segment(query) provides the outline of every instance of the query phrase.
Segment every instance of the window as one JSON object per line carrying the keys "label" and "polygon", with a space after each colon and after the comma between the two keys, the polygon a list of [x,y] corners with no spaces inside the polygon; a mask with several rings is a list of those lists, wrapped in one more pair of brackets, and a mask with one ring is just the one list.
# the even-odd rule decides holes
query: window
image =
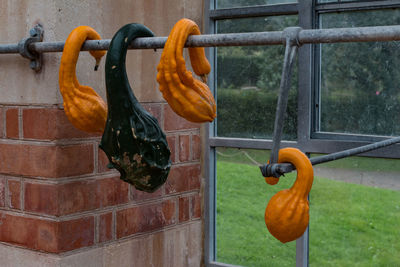
{"label": "window", "polygon": [[[398,102],[400,95],[399,85],[400,81],[400,49],[400,42],[371,42],[366,43],[356,43],[326,44],[320,45],[320,93],[319,102],[316,106],[319,119],[316,131],[352,134],[383,135],[389,136],[400,135],[400,106]],[[319,28],[325,28],[375,26],[400,24],[400,9],[390,9],[386,10],[328,13],[319,15]]]}
{"label": "window", "polygon": [[[209,176],[207,183],[205,256],[207,266],[225,266],[230,264],[244,266],[350,266],[356,262],[367,265],[390,266],[400,265],[400,191],[399,144],[367,153],[362,157],[353,157],[315,166],[313,188],[310,194],[310,225],[304,236],[295,242],[282,244],[274,239],[267,230],[263,219],[264,211],[270,197],[278,191],[291,186],[296,176],[295,172],[284,176],[276,187],[266,186],[257,165],[268,160],[271,147],[276,103],[281,76],[284,47],[277,46],[222,47],[209,49],[214,72],[210,84],[217,101],[217,119],[209,127],[209,151],[207,164]],[[282,145],[297,147],[312,157],[325,153],[332,153],[374,142],[387,136],[400,136],[400,90],[398,86],[400,77],[399,42],[376,42],[372,43],[344,43],[303,45],[299,50],[297,61],[293,74]],[[227,33],[259,31],[280,31],[289,26],[299,26],[305,29],[399,25],[400,0],[365,1],[331,0],[268,1],[264,0],[245,1],[211,0],[206,8],[210,22],[209,33]]]}

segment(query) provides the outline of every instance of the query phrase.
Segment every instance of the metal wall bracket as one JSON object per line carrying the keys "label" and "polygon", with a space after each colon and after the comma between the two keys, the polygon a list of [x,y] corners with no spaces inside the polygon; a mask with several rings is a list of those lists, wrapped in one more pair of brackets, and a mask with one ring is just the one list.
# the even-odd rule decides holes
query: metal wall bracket
{"label": "metal wall bracket", "polygon": [[21,56],[30,59],[30,68],[38,72],[41,70],[42,64],[42,55],[43,54],[32,51],[29,49],[29,45],[36,42],[42,42],[43,40],[43,36],[44,32],[43,27],[39,24],[37,24],[29,31],[30,35],[30,37],[22,39],[18,44],[18,50]]}
{"label": "metal wall bracket", "polygon": [[283,34],[285,42],[285,50],[284,59],[278,98],[277,106],[276,111],[273,138],[273,142],[270,160],[270,163],[274,163],[278,162],[278,156],[283,130],[284,121],[287,107],[288,97],[291,81],[292,71],[295,60],[297,53],[297,51],[301,44],[299,40],[299,34],[302,28],[298,27],[289,27],[284,29]]}

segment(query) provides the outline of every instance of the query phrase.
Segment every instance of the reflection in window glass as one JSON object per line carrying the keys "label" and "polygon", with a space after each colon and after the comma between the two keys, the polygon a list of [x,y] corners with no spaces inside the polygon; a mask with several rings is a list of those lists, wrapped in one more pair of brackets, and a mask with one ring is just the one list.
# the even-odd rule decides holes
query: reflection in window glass
{"label": "reflection in window glass", "polygon": [[[400,97],[400,42],[371,42],[367,43],[321,44],[320,89],[320,125],[318,130],[324,132],[333,132],[378,135],[400,135],[400,107],[399,103]],[[400,9],[392,9],[369,12],[348,12],[320,15],[320,28],[354,27],[363,26],[400,24]]]}
{"label": "reflection in window glass", "polygon": [[400,160],[355,157],[352,157],[314,166],[314,182],[310,194],[310,236],[309,255],[310,266],[400,266]]}
{"label": "reflection in window glass", "polygon": [[259,168],[252,160],[262,163],[269,159],[269,152],[260,150],[245,150],[222,148],[217,148],[217,184],[216,225],[217,261],[234,265],[260,267],[269,266],[283,267],[288,266],[295,266],[295,242],[283,244],[271,235],[265,225],[264,214],[269,199],[278,191],[291,186],[294,180],[295,175],[289,174],[276,185],[272,186],[266,184],[260,172]]}
{"label": "reflection in window glass", "polygon": [[217,8],[223,9],[224,8],[245,7],[246,6],[268,5],[273,4],[294,3],[299,2],[296,0],[218,0],[216,1],[217,5]]}
{"label": "reflection in window glass", "polygon": [[[217,49],[217,124],[217,135],[225,137],[258,138],[272,138],[276,106],[281,76],[284,52],[284,46],[278,46],[221,47]],[[298,24],[297,16],[279,16],[275,17],[267,17],[246,19],[222,20],[217,22],[218,33],[266,31],[273,31],[282,30],[286,27]],[[292,78],[292,83],[284,129],[284,140],[294,140],[297,136],[297,70],[295,66]]]}

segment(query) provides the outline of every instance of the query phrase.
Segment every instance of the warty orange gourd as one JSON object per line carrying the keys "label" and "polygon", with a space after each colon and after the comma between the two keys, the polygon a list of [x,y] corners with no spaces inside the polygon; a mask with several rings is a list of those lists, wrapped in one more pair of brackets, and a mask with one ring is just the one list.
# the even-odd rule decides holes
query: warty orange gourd
{"label": "warty orange gourd", "polygon": [[193,71],[202,78],[203,82],[194,78],[192,73],[186,69],[185,62],[183,55],[183,49],[186,41],[189,35],[200,35],[200,30],[196,23],[188,19],[180,19],[174,26],[168,38],[163,51],[160,62],[157,68],[158,72],[157,76],[157,80],[160,86],[160,90],[168,103],[175,113],[188,120],[194,122],[211,122],[216,116],[216,106],[214,98],[210,90],[206,84],[207,76],[211,69],[210,65],[205,55],[204,48],[200,47],[193,48],[189,48],[189,55]]}
{"label": "warty orange gourd", "polygon": [[284,148],[279,151],[278,163],[291,163],[297,168],[297,177],[295,182],[291,188],[280,191],[273,196],[270,200],[265,211],[265,222],[268,229],[272,235],[283,243],[292,241],[302,236],[308,226],[309,220],[309,203],[307,198],[312,186],[313,180],[313,170],[311,162],[306,155],[296,148]]}
{"label": "warty orange gourd", "polygon": [[[107,114],[107,106],[103,100],[91,87],[79,84],[76,74],[76,65],[82,45],[87,40],[97,40],[101,39],[100,35],[92,28],[88,26],[79,26],[72,31],[65,42],[59,70],[59,86],[63,99],[64,111],[70,122],[77,128],[87,132],[98,133],[102,133],[106,124]],[[90,53],[96,60],[96,69],[102,57],[105,55],[106,51],[90,51]]]}

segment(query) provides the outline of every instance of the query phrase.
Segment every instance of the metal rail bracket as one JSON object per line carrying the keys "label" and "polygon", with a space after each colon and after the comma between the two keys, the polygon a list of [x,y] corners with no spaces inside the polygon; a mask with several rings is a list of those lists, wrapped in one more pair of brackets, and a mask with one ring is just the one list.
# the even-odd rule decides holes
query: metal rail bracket
{"label": "metal rail bracket", "polygon": [[286,112],[288,99],[288,95],[290,88],[291,81],[292,71],[296,56],[298,48],[300,47],[299,34],[302,29],[299,27],[289,27],[284,29],[283,33],[285,48],[283,67],[277,105],[275,117],[272,152],[271,151],[270,163],[276,163],[278,160],[278,156],[283,130],[284,120]]}
{"label": "metal rail bracket", "polygon": [[21,56],[30,59],[30,68],[38,72],[41,70],[42,64],[42,54],[40,53],[34,52],[29,49],[29,45],[36,42],[41,42],[43,41],[43,37],[44,31],[42,25],[38,24],[37,24],[29,31],[30,35],[30,37],[22,39],[18,44],[18,50]]}

